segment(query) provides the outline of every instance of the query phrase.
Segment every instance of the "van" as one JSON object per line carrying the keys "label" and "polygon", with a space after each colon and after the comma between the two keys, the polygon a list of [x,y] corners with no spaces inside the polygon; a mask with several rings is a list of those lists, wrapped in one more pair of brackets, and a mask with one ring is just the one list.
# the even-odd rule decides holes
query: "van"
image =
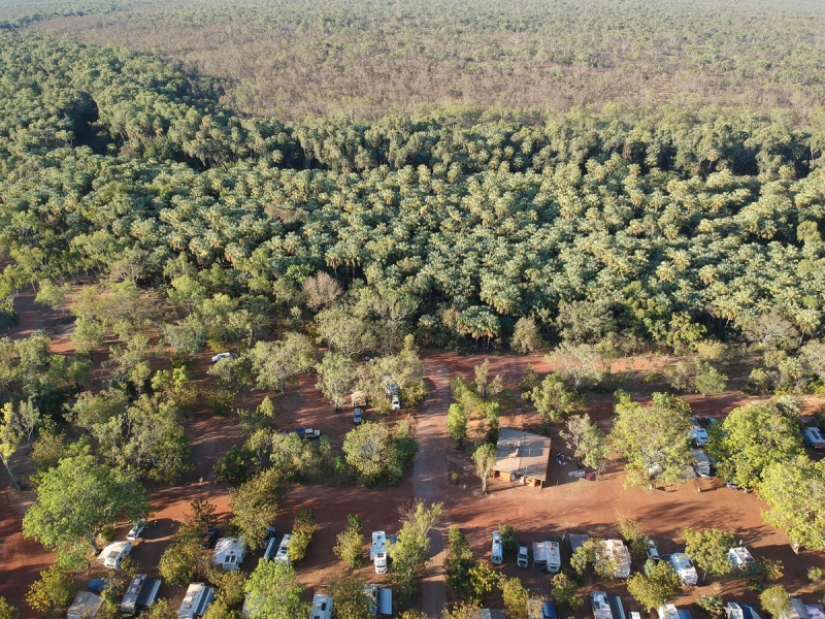
{"label": "van", "polygon": [[503,563],[503,548],[500,531],[494,531],[492,535],[491,562],[496,565]]}

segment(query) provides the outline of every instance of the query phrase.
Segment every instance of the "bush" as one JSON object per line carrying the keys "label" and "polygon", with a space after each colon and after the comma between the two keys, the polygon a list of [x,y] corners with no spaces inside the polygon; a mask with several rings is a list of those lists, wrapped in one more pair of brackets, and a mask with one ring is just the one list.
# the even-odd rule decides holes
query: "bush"
{"label": "bush", "polygon": [[292,535],[288,550],[290,561],[294,564],[299,562],[304,559],[313,535],[316,528],[314,510],[307,508],[301,508],[296,515],[293,526]]}
{"label": "bush", "polygon": [[515,537],[514,526],[499,524],[499,531],[501,535],[503,548],[505,552],[518,552],[518,544]]}
{"label": "bush", "polygon": [[362,565],[364,556],[363,547],[363,537],[361,533],[362,525],[360,516],[351,514],[347,516],[348,524],[346,529],[337,536],[337,540],[334,549],[334,553],[339,559],[343,561],[352,569],[356,569]]}
{"label": "bush", "polygon": [[698,597],[696,604],[714,619],[720,619],[725,616],[725,604],[720,596],[712,595],[703,595]]}
{"label": "bush", "polygon": [[818,567],[810,567],[807,573],[807,576],[810,582],[817,583],[822,580],[823,576],[823,570]]}
{"label": "bush", "polygon": [[726,389],[728,381],[728,377],[709,364],[707,363],[700,363],[697,368],[697,373],[694,381],[696,393],[697,392],[703,395],[717,394],[722,392]]}

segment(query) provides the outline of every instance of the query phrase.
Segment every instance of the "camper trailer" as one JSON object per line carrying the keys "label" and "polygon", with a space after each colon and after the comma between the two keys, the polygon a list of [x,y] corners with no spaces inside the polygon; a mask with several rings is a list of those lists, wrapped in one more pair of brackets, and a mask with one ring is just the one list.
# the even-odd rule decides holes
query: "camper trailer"
{"label": "camper trailer", "polygon": [[730,548],[727,554],[729,561],[733,567],[742,570],[746,570],[756,562],[754,558],[746,547]]}
{"label": "camper trailer", "polygon": [[284,563],[289,566],[291,563],[288,550],[292,535],[290,534],[285,534],[282,539],[278,548],[277,552],[275,556],[275,561],[278,561]]}
{"label": "camper trailer", "polygon": [[540,568],[551,573],[556,573],[560,571],[561,567],[561,559],[559,543],[552,541],[546,541],[542,542],[533,542],[533,562],[534,568]]}
{"label": "camper trailer", "polygon": [[310,619],[331,619],[332,616],[333,600],[331,596],[324,594],[314,594],[312,602],[312,607],[310,615]]}
{"label": "camper trailer", "polygon": [[591,593],[591,603],[593,614],[595,619],[614,619],[612,610],[609,601],[607,593],[600,591],[595,591]]}
{"label": "camper trailer", "polygon": [[150,607],[157,599],[161,583],[160,579],[151,579],[145,574],[138,574],[131,581],[124,595],[120,608],[121,612],[125,615],[135,615]]}
{"label": "camper trailer", "polygon": [[370,560],[374,563],[375,574],[383,574],[388,572],[388,549],[396,540],[396,536],[387,536],[384,531],[374,531],[372,534],[372,543],[370,549]]}
{"label": "camper trailer", "polygon": [[674,553],[670,555],[670,561],[678,575],[683,585],[688,586],[694,586],[697,584],[698,578],[697,572],[690,559],[685,553]]}
{"label": "camper trailer", "polygon": [[213,565],[222,567],[225,571],[237,571],[245,556],[246,550],[246,545],[243,537],[226,537],[219,540],[216,545],[211,561],[212,566]]}
{"label": "camper trailer", "polygon": [[602,546],[597,551],[597,556],[611,561],[616,565],[613,574],[613,578],[628,578],[630,575],[630,555],[628,549],[621,540],[615,539],[603,540]]}
{"label": "camper trailer", "polygon": [[111,569],[119,569],[124,558],[130,554],[132,546],[129,542],[117,541],[105,547],[96,560],[103,563],[104,567]]}
{"label": "camper trailer", "polygon": [[178,619],[196,619],[202,616],[211,604],[214,599],[214,589],[203,583],[191,583],[186,592],[178,613]]}
{"label": "camper trailer", "polygon": [[67,611],[67,619],[90,619],[96,615],[102,604],[100,597],[88,591],[80,591]]}

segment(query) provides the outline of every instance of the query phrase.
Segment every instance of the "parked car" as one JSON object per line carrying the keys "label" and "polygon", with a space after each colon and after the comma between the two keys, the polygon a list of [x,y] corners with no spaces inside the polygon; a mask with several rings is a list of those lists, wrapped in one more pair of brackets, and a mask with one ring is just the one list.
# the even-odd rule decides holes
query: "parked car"
{"label": "parked car", "polygon": [[690,437],[693,442],[700,447],[706,446],[709,442],[709,436],[707,432],[704,428],[700,427],[694,427],[691,431]]}
{"label": "parked car", "polygon": [[108,582],[104,579],[93,579],[88,583],[87,590],[92,593],[99,595],[108,586]]}
{"label": "parked car", "polygon": [[803,432],[803,440],[805,445],[816,450],[821,450],[825,449],[825,439],[818,427],[806,427]]}
{"label": "parked car", "polygon": [[646,539],[644,542],[647,558],[655,562],[659,562],[661,559],[656,545],[654,541],[650,539]]}
{"label": "parked car", "polygon": [[355,407],[353,413],[353,420],[354,424],[358,425],[362,423],[362,409],[359,407]]}
{"label": "parked car", "polygon": [[224,359],[233,359],[234,357],[231,352],[225,352],[214,355],[211,359],[212,363],[215,364]]}
{"label": "parked car", "polygon": [[528,544],[519,544],[518,550],[517,561],[517,566],[520,568],[527,568],[529,559],[528,554]]}
{"label": "parked car", "polygon": [[209,549],[213,548],[216,542],[220,535],[220,531],[216,528],[211,528],[207,530],[202,539],[201,546],[202,549]]}
{"label": "parked car", "polygon": [[141,536],[147,524],[147,519],[140,519],[139,521],[135,522],[130,530],[127,535],[127,540],[131,541],[135,541]]}
{"label": "parked car", "polygon": [[401,409],[400,408],[400,400],[398,395],[393,395],[392,398],[392,410],[396,411]]}

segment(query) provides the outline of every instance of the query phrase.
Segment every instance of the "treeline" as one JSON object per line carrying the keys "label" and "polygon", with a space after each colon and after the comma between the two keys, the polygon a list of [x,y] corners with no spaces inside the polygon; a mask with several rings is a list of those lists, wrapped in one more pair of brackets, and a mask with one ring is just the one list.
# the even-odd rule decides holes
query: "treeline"
{"label": "treeline", "polygon": [[134,50],[155,52],[222,80],[226,87],[224,103],[244,113],[292,120],[335,115],[376,121],[394,106],[406,113],[447,104],[472,104],[481,109],[515,109],[557,114],[587,103],[651,107],[678,101],[695,108],[710,104],[789,109],[804,115],[823,100],[823,39],[825,12],[820,3],[798,0],[779,4],[765,0],[686,3],[675,0],[600,0],[583,4],[567,0],[490,4],[482,0],[390,3],[384,0],[280,1],[261,3],[253,0],[167,3],[135,2],[102,3],[86,1],[55,3],[33,23],[40,32],[56,32],[86,43],[126,46]]}
{"label": "treeline", "polygon": [[393,116],[369,126],[336,121],[282,125],[272,121],[238,118],[215,105],[177,70],[150,57],[11,34],[3,36],[0,135],[1,171],[0,240],[10,263],[2,272],[2,297],[43,280],[67,282],[88,274],[155,287],[179,275],[181,259],[202,272],[207,294],[263,295],[286,315],[305,301],[303,286],[317,271],[325,271],[347,290],[397,291],[413,299],[417,308],[409,320],[421,344],[441,346],[509,338],[519,318],[534,320],[545,337],[588,342],[621,337],[666,344],[692,323],[721,338],[732,337],[773,310],[806,339],[821,335],[823,181],[817,172],[822,135],[816,124],[798,125],[782,114],[769,117],[717,109],[695,113],[680,109],[574,111],[538,128],[504,121],[473,125],[433,118],[416,123]]}

